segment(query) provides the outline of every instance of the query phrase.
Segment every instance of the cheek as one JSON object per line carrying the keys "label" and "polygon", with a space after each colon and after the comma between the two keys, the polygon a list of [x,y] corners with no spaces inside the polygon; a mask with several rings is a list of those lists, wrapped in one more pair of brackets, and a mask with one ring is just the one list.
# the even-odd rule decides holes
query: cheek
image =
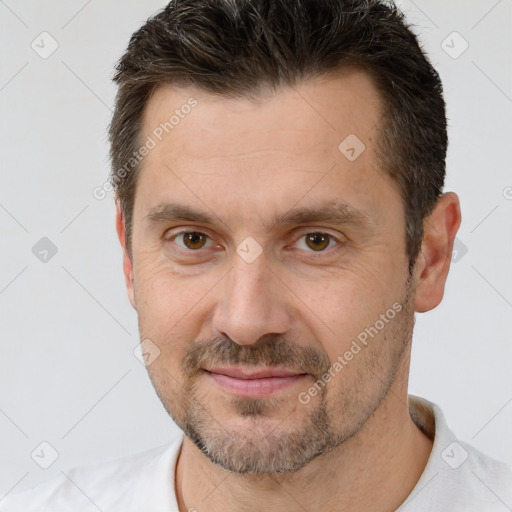
{"label": "cheek", "polygon": [[349,270],[338,271],[320,282],[311,281],[305,282],[297,281],[289,285],[305,306],[303,320],[309,317],[311,331],[316,333],[331,361],[348,349],[352,340],[356,339],[359,334],[375,324],[379,319],[397,301],[401,300],[403,293],[403,276],[394,274],[394,278],[390,273],[366,266],[359,268],[353,267]]}
{"label": "cheek", "polygon": [[173,313],[174,296],[176,293],[176,286],[171,285],[171,280],[165,263],[162,259],[156,258],[149,254],[142,254],[138,253],[135,258],[134,273],[134,291],[137,303],[137,310],[139,315],[145,318],[158,319],[164,313],[168,315]]}
{"label": "cheek", "polygon": [[142,337],[158,340],[165,350],[168,345],[184,344],[179,340],[191,340],[197,338],[201,328],[205,323],[212,305],[207,299],[208,294],[219,280],[219,276],[214,272],[206,273],[196,276],[183,276],[173,270],[168,260],[164,257],[146,253],[137,255],[136,264],[134,268],[134,286],[139,322],[139,329]]}

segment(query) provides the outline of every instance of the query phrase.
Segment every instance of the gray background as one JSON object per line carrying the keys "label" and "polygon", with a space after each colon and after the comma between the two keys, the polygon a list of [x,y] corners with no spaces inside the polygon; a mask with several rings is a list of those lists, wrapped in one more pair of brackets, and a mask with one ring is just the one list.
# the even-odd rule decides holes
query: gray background
{"label": "gray background", "polygon": [[[138,341],[136,317],[126,297],[121,264],[121,252],[115,237],[113,198],[95,199],[92,191],[106,182],[108,171],[106,133],[115,91],[110,79],[114,65],[132,34],[151,13],[164,6],[164,1],[28,1],[0,0],[0,65],[1,149],[0,225],[2,245],[0,272],[0,497],[11,490],[29,487],[70,467],[138,452],[171,441],[178,431],[161,406],[142,365],[133,353]],[[512,387],[510,378],[512,299],[512,174],[510,166],[512,148],[512,68],[511,64],[512,4],[510,0],[449,1],[405,0],[401,3],[442,77],[446,93],[450,130],[447,189],[459,193],[464,216],[443,304],[434,311],[417,316],[410,385],[411,391],[441,405],[455,434],[491,455],[512,463]],[[54,39],[59,44],[53,55],[43,55],[51,50]]]}

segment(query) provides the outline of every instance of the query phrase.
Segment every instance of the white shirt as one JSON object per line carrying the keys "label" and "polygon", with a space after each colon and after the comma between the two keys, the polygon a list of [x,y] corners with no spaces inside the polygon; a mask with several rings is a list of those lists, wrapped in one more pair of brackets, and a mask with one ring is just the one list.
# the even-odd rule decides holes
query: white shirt
{"label": "white shirt", "polygon": [[[171,444],[112,462],[76,468],[47,483],[42,484],[30,490],[15,494],[9,494],[0,501],[0,512],[104,512],[179,512],[175,492],[175,468],[183,439],[183,435]],[[512,469],[503,463],[494,460],[466,444],[457,440],[448,428],[441,411],[437,406],[425,400],[410,396],[410,408],[411,416],[417,425],[428,435],[434,438],[433,448],[424,472],[406,501],[399,508],[397,512],[503,512],[512,510]]]}

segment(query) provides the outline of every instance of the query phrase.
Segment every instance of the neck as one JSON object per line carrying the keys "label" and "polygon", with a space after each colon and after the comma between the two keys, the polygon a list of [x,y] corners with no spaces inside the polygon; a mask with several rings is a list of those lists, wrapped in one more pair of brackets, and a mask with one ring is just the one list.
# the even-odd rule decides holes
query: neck
{"label": "neck", "polygon": [[176,468],[176,493],[180,511],[201,510],[230,512],[243,510],[252,511],[282,509],[292,512],[342,510],[348,512],[379,512],[396,510],[413,490],[425,467],[432,448],[432,441],[418,429],[411,419],[407,404],[407,390],[392,389],[369,420],[358,433],[335,449],[318,457],[296,472],[271,475],[237,474],[226,471],[209,460],[185,437]]}

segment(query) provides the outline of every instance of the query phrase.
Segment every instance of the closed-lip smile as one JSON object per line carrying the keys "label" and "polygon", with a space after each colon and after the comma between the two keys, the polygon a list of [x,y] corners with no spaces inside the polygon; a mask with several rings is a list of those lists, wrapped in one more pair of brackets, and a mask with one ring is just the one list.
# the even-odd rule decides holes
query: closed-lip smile
{"label": "closed-lip smile", "polygon": [[284,368],[274,367],[256,367],[252,368],[237,366],[221,366],[205,369],[205,374],[225,391],[238,396],[253,397],[255,398],[269,396],[291,386],[301,380],[309,374]]}

